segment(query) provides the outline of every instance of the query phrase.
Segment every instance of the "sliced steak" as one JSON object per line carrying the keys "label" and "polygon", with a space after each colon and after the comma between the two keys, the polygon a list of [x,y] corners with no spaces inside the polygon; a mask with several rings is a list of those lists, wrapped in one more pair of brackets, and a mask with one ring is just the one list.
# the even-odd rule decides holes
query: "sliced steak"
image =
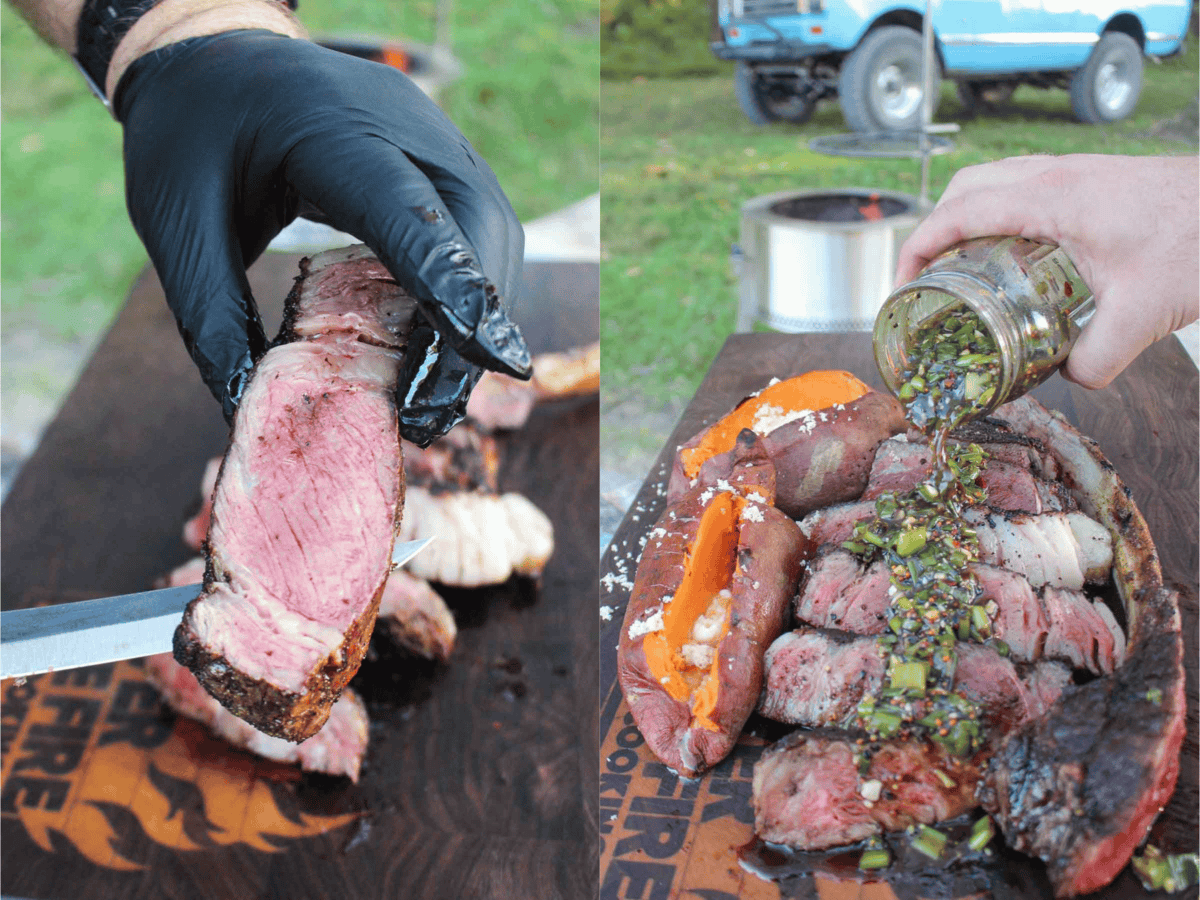
{"label": "sliced steak", "polygon": [[[1065,493],[1031,472],[1027,459],[1024,466],[1005,459],[987,458],[977,481],[988,491],[988,504],[1001,510],[1034,514],[1066,509]],[[887,492],[908,492],[930,476],[933,468],[933,454],[927,442],[908,439],[907,434],[884,441],[878,449],[867,486],[860,499],[874,499]]]}
{"label": "sliced steak", "polygon": [[188,606],[174,639],[174,655],[224,707],[268,734],[298,742],[316,733],[362,660],[391,565],[390,555],[403,503],[402,466],[394,388],[415,306],[364,247],[322,254],[301,264],[301,275],[287,301],[283,333],[257,365],[238,406],[229,447],[218,477],[206,545],[207,567],[201,595]]}
{"label": "sliced steak", "polygon": [[[875,638],[831,630],[802,628],[783,634],[772,643],[764,658],[765,676],[757,712],[776,721],[810,727],[847,724],[863,697],[878,694],[884,683],[886,664]],[[1061,689],[1070,678],[1070,671],[1057,663],[1043,662],[1020,672],[1014,664],[987,646],[961,642],[955,646],[958,657],[954,688],[981,704],[990,735],[995,737],[1034,717],[1044,714],[1054,700],[1053,685]],[[1031,690],[1025,680],[1037,677],[1037,691]],[[1036,673],[1042,666],[1053,670],[1049,675]]]}
{"label": "sliced steak", "polygon": [[952,440],[979,444],[992,458],[1000,459],[1031,470],[1048,481],[1057,481],[1060,474],[1060,466],[1044,435],[1036,435],[1011,427],[1011,423],[997,417],[966,421],[951,433]]}
{"label": "sliced steak", "polygon": [[[297,763],[304,770],[344,776],[357,780],[368,741],[368,717],[363,703],[352,689],[347,689],[333,705],[329,718],[318,733],[298,744],[264,734],[228,711],[201,687],[193,674],[178,664],[170,654],[165,653],[145,658],[147,678],[161,693],[165,703],[177,713],[205,724],[216,735],[234,746],[278,762]],[[171,587],[202,583],[206,566],[203,557],[197,557],[176,568],[157,583],[155,587]]]}
{"label": "sliced steak", "polygon": [[[1024,574],[1036,587],[1045,584],[1079,590],[1087,582],[1098,584],[1108,580],[1112,559],[1112,540],[1107,530],[1082,513],[1045,513],[1037,515],[1007,513],[985,507],[973,507],[964,511],[963,518],[977,529],[982,560]],[[817,546],[849,540],[857,523],[871,521],[875,515],[874,501],[859,501],[813,511],[800,521],[801,530]]]}
{"label": "sliced steak", "polygon": [[457,633],[457,627],[452,613],[442,598],[428,582],[401,569],[391,572],[380,601],[377,628],[381,628],[396,642],[412,652],[429,659],[446,661],[452,652]]}
{"label": "sliced steak", "polygon": [[764,656],[764,682],[757,709],[760,714],[776,721],[813,727],[842,724],[851,716],[865,695],[877,693],[884,679],[886,665],[875,639],[832,630],[801,628],[781,635],[773,641]]}
{"label": "sliced steak", "polygon": [[264,734],[228,711],[202,688],[192,673],[178,664],[169,653],[145,658],[148,679],[160,692],[165,703],[176,712],[204,724],[215,734],[232,745],[277,762],[298,764],[303,770],[347,777],[357,782],[368,741],[369,720],[364,705],[352,689],[346,689],[332,706],[327,721],[316,734],[298,743]]}
{"label": "sliced steak", "polygon": [[1069,690],[1047,717],[1015,731],[993,759],[980,797],[1004,832],[1010,845],[1044,859],[1057,896],[1088,894],[1110,882],[1127,863],[1175,789],[1186,726],[1185,663],[1177,593],[1163,586],[1161,570],[1148,527],[1129,491],[1093,440],[1082,436],[1061,417],[1026,397],[999,408],[996,417],[1052,447],[1064,481],[1074,492],[1082,509],[1114,535],[1114,578],[1129,620],[1129,646],[1124,663],[1112,674]]}
{"label": "sliced steak", "polygon": [[1029,661],[1044,658],[1063,660],[1075,667],[1102,674],[1111,672],[1125,657],[1125,637],[1107,606],[1100,600],[1092,601],[1078,591],[1045,587],[1035,591],[1025,576],[995,566],[977,564],[970,567],[983,591],[981,600],[995,602],[996,610],[992,618],[993,635],[1008,644],[1015,659]]}
{"label": "sliced steak", "polygon": [[868,500],[835,505],[816,510],[804,516],[799,522],[801,530],[814,546],[820,547],[825,544],[842,542],[851,538],[855,525],[863,521],[870,522],[875,516],[875,501]]}
{"label": "sliced steak", "polygon": [[977,530],[981,560],[1024,575],[1035,588],[1044,585],[1079,590],[1087,583],[1100,584],[1108,580],[1112,563],[1112,537],[1106,528],[1082,513],[1046,513],[1039,515],[1005,514],[992,510],[975,507],[964,511],[963,518]]}
{"label": "sliced steak", "polygon": [[836,628],[860,634],[880,634],[886,629],[886,612],[890,599],[890,572],[884,561],[878,561],[865,568],[854,555],[835,546],[826,546],[809,564],[795,600],[795,616],[798,621],[817,627]]}
{"label": "sliced steak", "polygon": [[[968,566],[981,588],[979,604],[993,603],[992,635],[1008,644],[1013,660],[1029,663],[1048,658],[1068,662],[1071,666],[1101,674],[1111,672],[1124,659],[1125,637],[1108,607],[1100,600],[1092,601],[1078,591],[1045,587],[1035,590],[1023,575],[991,565],[979,563]],[[795,616],[799,622],[819,628],[834,628],[873,636],[885,632],[891,585],[887,566],[879,560],[865,569],[850,552],[827,546],[810,563],[795,600]]]}
{"label": "sliced steak", "polygon": [[[806,850],[820,850],[850,844],[883,832],[901,830],[915,823],[932,824],[965,813],[976,805],[974,795],[980,772],[972,762],[955,758],[931,742],[895,740],[873,745],[866,774],[858,772],[855,737],[842,733],[796,731],[768,749],[754,767],[753,800],[756,833],[764,840]],[[954,786],[947,786],[939,772]]]}

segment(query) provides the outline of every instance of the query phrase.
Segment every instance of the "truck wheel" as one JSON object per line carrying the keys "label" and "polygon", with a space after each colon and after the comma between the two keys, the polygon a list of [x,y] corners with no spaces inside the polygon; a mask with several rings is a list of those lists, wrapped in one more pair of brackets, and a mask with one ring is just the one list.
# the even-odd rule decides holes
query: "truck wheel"
{"label": "truck wheel", "polygon": [[[839,98],[845,120],[852,129],[860,132],[883,131],[910,131],[920,128],[923,95],[922,74],[922,37],[920,33],[904,26],[884,26],[868,33],[843,63],[839,77]],[[933,96],[937,98],[940,87],[940,72],[934,59]]]}
{"label": "truck wheel", "polygon": [[765,125],[782,119],[797,124],[802,124],[808,121],[815,109],[816,102],[788,89],[786,85],[778,81],[769,81],[761,77],[746,63],[739,63],[735,71],[734,84],[735,95],[739,106],[750,122],[756,125]]}
{"label": "truck wheel", "polygon": [[1015,91],[1016,84],[1012,82],[988,81],[957,81],[956,86],[957,96],[969,114],[973,115],[991,111],[1010,100]]}
{"label": "truck wheel", "polygon": [[1101,37],[1084,66],[1073,74],[1070,85],[1070,95],[1073,111],[1080,121],[1091,124],[1118,121],[1132,113],[1138,101],[1142,86],[1144,62],[1140,48],[1134,39],[1122,32],[1106,32]]}

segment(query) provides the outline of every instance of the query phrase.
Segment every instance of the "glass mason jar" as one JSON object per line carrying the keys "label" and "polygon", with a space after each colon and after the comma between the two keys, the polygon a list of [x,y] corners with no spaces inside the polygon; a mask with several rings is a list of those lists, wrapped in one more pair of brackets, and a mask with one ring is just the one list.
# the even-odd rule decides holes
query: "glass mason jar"
{"label": "glass mason jar", "polygon": [[884,302],[875,321],[873,337],[876,362],[884,382],[894,395],[900,390],[905,370],[915,365],[913,354],[920,332],[955,307],[964,306],[976,314],[994,338],[1001,364],[995,394],[974,415],[985,415],[1043,382],[1065,361],[1079,333],[1094,312],[1093,295],[1064,251],[1056,245],[1012,236],[994,236],[963,241],[932,260],[914,280],[894,291]]}

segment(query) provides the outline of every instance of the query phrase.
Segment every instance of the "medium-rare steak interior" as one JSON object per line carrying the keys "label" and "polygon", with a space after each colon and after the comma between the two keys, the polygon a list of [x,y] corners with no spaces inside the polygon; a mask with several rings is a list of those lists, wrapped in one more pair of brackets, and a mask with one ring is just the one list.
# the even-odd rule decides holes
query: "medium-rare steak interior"
{"label": "medium-rare steak interior", "polygon": [[306,261],[287,301],[283,331],[253,372],[235,416],[230,443],[217,480],[205,552],[207,565],[201,595],[189,605],[175,636],[174,655],[228,709],[265,733],[299,742],[317,731],[360,663],[372,631],[403,506],[403,473],[394,388],[415,306],[364,247],[327,252]]}

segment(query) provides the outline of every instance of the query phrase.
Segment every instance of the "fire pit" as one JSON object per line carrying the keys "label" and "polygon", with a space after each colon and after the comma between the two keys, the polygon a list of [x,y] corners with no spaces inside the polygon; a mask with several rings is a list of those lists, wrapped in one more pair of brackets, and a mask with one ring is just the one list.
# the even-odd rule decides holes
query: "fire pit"
{"label": "fire pit", "polygon": [[758,322],[784,332],[870,331],[879,308],[890,291],[898,248],[927,210],[911,195],[875,189],[850,188],[831,190],[775,193],[754,198],[743,205],[740,244],[733,252],[740,282],[737,331],[748,331]]}

